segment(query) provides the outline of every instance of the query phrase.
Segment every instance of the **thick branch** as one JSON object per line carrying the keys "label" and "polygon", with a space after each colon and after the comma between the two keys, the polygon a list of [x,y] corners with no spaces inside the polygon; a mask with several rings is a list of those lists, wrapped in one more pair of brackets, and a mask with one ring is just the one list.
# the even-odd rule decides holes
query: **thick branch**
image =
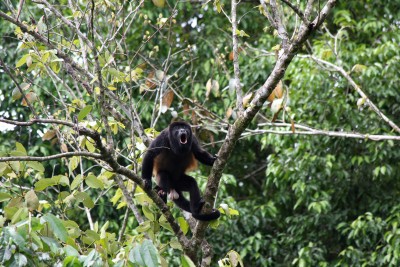
{"label": "thick branch", "polygon": [[238,28],[237,15],[236,7],[237,9],[237,4],[236,0],[232,0],[231,17],[232,29],[233,55],[234,77],[234,83],[235,89],[237,96],[237,101],[236,105],[240,114],[242,114],[244,110],[243,107],[243,94],[242,89],[240,83],[240,72],[239,65],[238,44],[238,39],[237,32]]}

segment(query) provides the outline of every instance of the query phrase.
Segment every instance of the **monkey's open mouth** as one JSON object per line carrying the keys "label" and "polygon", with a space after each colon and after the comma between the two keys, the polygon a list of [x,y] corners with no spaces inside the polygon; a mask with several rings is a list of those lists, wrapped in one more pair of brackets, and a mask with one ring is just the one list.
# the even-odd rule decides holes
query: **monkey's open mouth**
{"label": "monkey's open mouth", "polygon": [[187,142],[187,134],[181,134],[180,137],[180,143],[182,144],[186,144]]}

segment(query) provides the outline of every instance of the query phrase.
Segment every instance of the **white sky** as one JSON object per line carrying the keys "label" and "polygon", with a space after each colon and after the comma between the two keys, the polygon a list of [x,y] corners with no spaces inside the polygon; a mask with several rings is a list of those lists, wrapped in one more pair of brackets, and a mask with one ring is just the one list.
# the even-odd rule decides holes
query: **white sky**
{"label": "white sky", "polygon": [[8,124],[1,122],[0,123],[0,131],[6,131],[14,129],[15,126],[13,125]]}

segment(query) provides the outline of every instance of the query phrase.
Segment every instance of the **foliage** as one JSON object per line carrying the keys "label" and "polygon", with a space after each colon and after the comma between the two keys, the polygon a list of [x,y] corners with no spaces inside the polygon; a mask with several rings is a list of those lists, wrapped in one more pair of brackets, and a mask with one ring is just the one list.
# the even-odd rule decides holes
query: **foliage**
{"label": "foliage", "polygon": [[[400,264],[399,203],[400,150],[398,141],[379,141],[322,136],[266,134],[259,129],[275,130],[269,123],[276,114],[278,122],[298,123],[318,129],[350,133],[399,135],[371,109],[345,76],[304,55],[309,54],[343,68],[382,112],[398,125],[400,116],[399,74],[400,58],[399,4],[395,1],[387,2],[370,0],[339,2],[325,23],[307,42],[289,66],[281,83],[284,94],[264,105],[244,136],[237,144],[224,171],[216,203],[223,216],[207,229],[206,239],[214,251],[211,265],[229,266],[396,266]],[[37,116],[73,122],[77,127],[52,123],[17,126],[12,130],[0,132],[0,157],[46,156],[72,152],[102,153],[93,136],[79,135],[78,125],[100,134],[107,141],[111,139],[119,163],[138,174],[146,143],[137,130],[137,117],[148,135],[153,137],[173,120],[184,119],[191,122],[207,150],[217,154],[220,140],[224,140],[228,125],[240,116],[237,110],[235,89],[232,85],[233,72],[231,24],[225,16],[230,10],[230,2],[213,1],[203,4],[196,1],[62,1],[24,3],[19,20],[30,30],[46,37],[54,47],[42,44],[13,23],[0,17],[0,56],[20,87],[9,76],[2,65],[0,96],[0,117],[25,122]],[[169,222],[150,197],[130,179],[117,175],[101,160],[78,155],[42,161],[0,161],[0,264],[7,266],[197,266],[187,255]],[[245,107],[249,106],[255,92],[272,72],[281,43],[279,35],[266,18],[258,2],[242,1],[238,7],[239,62]],[[191,236],[194,228],[179,209],[168,203],[184,236]],[[297,29],[300,20],[288,6],[279,1],[289,32]],[[209,168],[201,166],[193,175],[204,193]],[[0,4],[1,10],[14,17],[19,12],[17,4],[7,0]],[[74,59],[82,70],[74,74],[66,58]],[[79,29],[70,26],[51,10],[50,6]],[[312,16],[319,10],[318,3],[314,3]],[[300,1],[303,10],[306,1]]]}

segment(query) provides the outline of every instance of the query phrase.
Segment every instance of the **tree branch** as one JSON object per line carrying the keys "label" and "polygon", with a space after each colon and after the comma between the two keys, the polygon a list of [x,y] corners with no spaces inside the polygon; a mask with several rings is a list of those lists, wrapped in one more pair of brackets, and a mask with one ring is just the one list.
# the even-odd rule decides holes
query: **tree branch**
{"label": "tree branch", "polygon": [[[268,3],[263,0],[259,0],[266,14],[268,19],[273,27],[277,30],[278,34],[282,41],[282,45],[285,50],[289,39],[288,34],[282,21],[280,12],[278,11],[277,4],[275,0],[270,0]],[[271,11],[271,13],[269,12],[268,7],[270,7]]]}
{"label": "tree branch", "polygon": [[73,30],[79,37],[80,38],[84,40],[91,50],[92,48],[93,50],[93,45],[87,37],[80,31],[78,27],[77,27],[70,21],[63,16],[58,10],[54,8],[55,7],[45,0],[36,0],[32,2],[43,4],[54,14],[67,26]]}
{"label": "tree branch", "polygon": [[301,19],[305,25],[308,25],[309,23],[308,19],[307,19],[303,13],[298,7],[293,5],[290,1],[286,0],[280,0],[283,2],[293,10]]}
{"label": "tree branch", "polygon": [[[195,255],[193,251],[189,245],[189,241],[182,231],[179,225],[175,220],[167,205],[164,202],[154,190],[145,190],[144,181],[133,171],[119,164],[117,160],[114,156],[111,149],[103,143],[101,135],[96,131],[91,130],[77,124],[61,120],[51,119],[33,119],[28,122],[19,122],[0,118],[0,122],[3,122],[20,126],[28,126],[40,123],[50,123],[68,126],[73,128],[79,135],[83,135],[91,137],[95,143],[95,147],[100,151],[100,159],[108,164],[112,170],[117,174],[123,175],[134,182],[142,188],[158,207],[166,218],[178,239],[184,250],[187,254],[192,256]],[[10,161],[10,157],[6,157],[4,161]],[[86,153],[84,152],[71,152],[74,153]],[[38,156],[34,159],[37,160]]]}
{"label": "tree branch", "polygon": [[[71,59],[68,55],[48,41],[47,39],[34,30],[30,30],[26,25],[18,21],[4,13],[0,11],[0,17],[6,20],[19,27],[24,32],[29,34],[37,40],[49,48],[57,51],[57,56],[63,59],[66,69],[67,73],[69,73],[73,79],[79,82],[86,89],[89,94],[93,94],[91,87],[88,82],[88,79],[92,80],[95,76],[81,67]],[[111,99],[117,103],[117,104],[131,121],[135,130],[142,139],[145,144],[148,145],[150,144],[150,140],[144,132],[143,126],[140,121],[136,118],[131,116],[130,108],[124,103],[122,103],[114,93],[103,87],[103,88],[106,93]],[[105,105],[104,108],[110,108],[110,105]],[[94,82],[100,86],[101,86],[98,81]],[[114,115],[113,110],[109,110]]]}
{"label": "tree branch", "polygon": [[231,7],[231,15],[232,31],[233,55],[234,77],[234,83],[235,89],[237,96],[236,107],[237,105],[239,115],[243,114],[244,109],[243,108],[243,93],[240,82],[240,70],[239,65],[238,44],[238,38],[237,33],[238,29],[237,14],[236,8],[237,10],[237,4],[236,0],[232,0]]}
{"label": "tree branch", "polygon": [[241,135],[244,137],[261,134],[266,134],[268,133],[284,135],[318,135],[334,137],[338,137],[359,139],[377,141],[389,140],[400,141],[400,136],[379,135],[358,133],[356,132],[342,132],[321,130],[298,124],[282,123],[262,123],[257,126],[263,126],[280,127],[300,129],[302,131],[298,131],[286,130],[287,131],[279,130],[272,130],[256,129],[254,130],[248,129]]}
{"label": "tree branch", "polygon": [[125,185],[120,175],[116,175],[116,180],[120,189],[121,189],[128,205],[128,206],[132,211],[139,224],[143,223],[144,221],[144,220],[135,204],[134,203],[132,198]]}
{"label": "tree branch", "polygon": [[82,156],[97,159],[102,159],[102,155],[100,154],[88,152],[65,152],[67,153],[63,153],[49,156],[38,157],[32,156],[18,156],[4,157],[0,157],[0,162],[17,161],[36,161],[41,162],[50,160],[55,159],[63,158],[67,158],[75,156]]}
{"label": "tree branch", "polygon": [[[262,87],[258,89],[253,100],[245,111],[243,115],[239,117],[229,129],[224,142],[218,153],[219,156],[214,164],[209,177],[204,196],[207,203],[213,203],[215,202],[218,187],[222,174],[223,170],[226,165],[227,161],[233,150],[237,141],[243,132],[260,109],[279,81],[282,79],[289,64],[300,49],[303,44],[317,27],[303,27],[300,31],[296,38],[293,42],[288,44],[287,48],[278,59],[272,72]],[[193,249],[197,248],[204,238],[205,230],[208,224],[207,222],[199,222],[193,234],[193,237],[191,241]],[[336,0],[328,0],[321,12],[313,22],[315,26],[319,26],[326,18],[331,9],[335,6]],[[204,210],[208,211],[212,205],[208,204]]]}
{"label": "tree branch", "polygon": [[9,69],[2,59],[1,57],[0,59],[0,66],[2,66],[4,70],[11,79],[14,82],[22,96],[32,113],[36,118],[37,116],[37,114],[29,100],[27,98],[25,93],[22,88],[21,88],[19,83],[17,81],[14,76]]}
{"label": "tree branch", "polygon": [[299,57],[304,58],[309,58],[321,64],[328,66],[333,69],[337,71],[344,77],[363,99],[365,99],[365,103],[387,123],[397,132],[400,133],[400,127],[398,126],[384,114],[380,110],[369,98],[345,70],[341,67],[327,61],[323,60],[311,55],[299,55]]}

